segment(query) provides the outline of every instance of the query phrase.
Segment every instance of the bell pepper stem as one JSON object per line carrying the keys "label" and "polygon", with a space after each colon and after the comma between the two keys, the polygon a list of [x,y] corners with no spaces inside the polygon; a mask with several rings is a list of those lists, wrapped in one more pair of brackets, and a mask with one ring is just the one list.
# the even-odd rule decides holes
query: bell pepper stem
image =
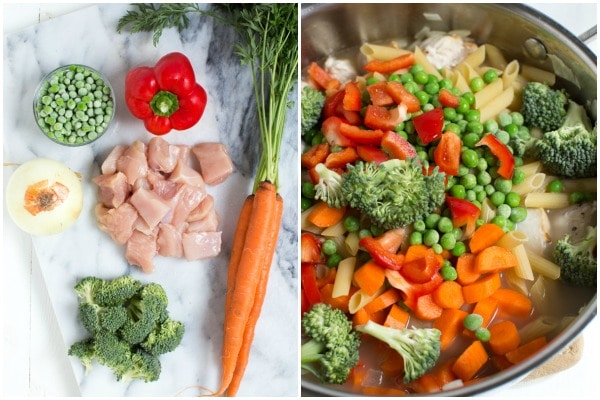
{"label": "bell pepper stem", "polygon": [[170,92],[166,91],[158,91],[154,96],[150,102],[150,106],[154,114],[159,116],[168,117],[172,115],[176,111],[179,109],[179,104],[178,99],[176,95]]}

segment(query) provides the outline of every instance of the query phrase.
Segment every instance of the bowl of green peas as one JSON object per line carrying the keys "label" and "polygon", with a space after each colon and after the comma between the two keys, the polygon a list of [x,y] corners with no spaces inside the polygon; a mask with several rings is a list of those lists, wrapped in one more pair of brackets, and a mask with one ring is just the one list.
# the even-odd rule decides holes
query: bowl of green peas
{"label": "bowl of green peas", "polygon": [[115,95],[111,85],[107,78],[98,71],[88,66],[77,64],[69,64],[53,70],[44,77],[38,86],[34,96],[33,110],[36,122],[44,135],[56,143],[66,146],[82,146],[93,142],[106,133],[115,115]]}

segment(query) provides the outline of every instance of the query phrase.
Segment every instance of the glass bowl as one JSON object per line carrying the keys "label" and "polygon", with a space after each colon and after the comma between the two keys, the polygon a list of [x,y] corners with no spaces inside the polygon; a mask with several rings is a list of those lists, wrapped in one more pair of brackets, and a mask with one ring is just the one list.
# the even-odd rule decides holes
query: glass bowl
{"label": "glass bowl", "polygon": [[69,64],[58,68],[52,71],[45,76],[37,87],[34,97],[33,108],[35,120],[44,135],[56,143],[66,146],[74,147],[89,144],[100,138],[108,129],[115,115],[115,97],[113,89],[107,78],[96,70],[88,66],[77,64]]}

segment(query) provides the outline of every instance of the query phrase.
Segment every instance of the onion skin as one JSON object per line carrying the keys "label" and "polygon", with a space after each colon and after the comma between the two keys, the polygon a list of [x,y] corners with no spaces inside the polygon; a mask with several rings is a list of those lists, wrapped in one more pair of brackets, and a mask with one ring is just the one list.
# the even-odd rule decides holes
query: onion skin
{"label": "onion skin", "polygon": [[[9,178],[5,194],[7,210],[12,220],[20,229],[34,236],[44,236],[57,234],[66,230],[77,220],[83,207],[83,192],[81,176],[62,163],[48,158],[37,158],[20,165]],[[39,196],[39,205],[35,204],[36,196]]]}

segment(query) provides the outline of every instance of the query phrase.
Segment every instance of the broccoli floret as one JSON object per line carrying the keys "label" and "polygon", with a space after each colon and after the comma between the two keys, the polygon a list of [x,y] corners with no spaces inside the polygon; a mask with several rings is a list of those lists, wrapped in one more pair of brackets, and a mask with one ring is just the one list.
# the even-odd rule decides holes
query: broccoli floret
{"label": "broccoli floret", "polygon": [[185,330],[184,326],[181,322],[173,320],[169,318],[158,326],[155,330],[153,330],[141,344],[140,346],[149,353],[156,356],[170,352],[177,348],[181,342]]}
{"label": "broccoli floret", "polygon": [[88,303],[95,304],[96,300],[95,299],[99,291],[104,287],[105,281],[99,278],[90,276],[82,279],[73,287],[75,291],[80,300]]}
{"label": "broccoli floret", "polygon": [[130,368],[122,372],[121,379],[126,382],[138,379],[140,379],[146,382],[152,382],[158,380],[161,372],[161,364],[159,358],[142,350],[138,349],[131,355],[130,362]]}
{"label": "broccoli floret", "polygon": [[518,157],[522,157],[528,154],[534,142],[534,138],[532,137],[530,132],[528,128],[522,125],[515,134],[510,137],[508,145],[513,151],[513,155]]}
{"label": "broccoli floret", "polygon": [[576,286],[595,288],[597,287],[597,257],[596,253],[597,241],[597,227],[589,227],[586,236],[578,242],[573,242],[569,235],[558,241],[553,252],[555,261],[560,267],[560,279],[567,283]]}
{"label": "broccoli floret", "polygon": [[323,383],[342,384],[347,380],[351,370],[358,362],[360,339],[358,332],[354,331],[351,322],[341,310],[333,308],[329,305],[322,303],[318,303],[302,316],[302,327],[309,340],[301,346],[301,367],[318,377]]}
{"label": "broccoli floret", "polygon": [[592,130],[592,125],[583,106],[582,106],[569,99],[569,108],[563,124],[555,130],[544,132],[541,138],[534,142],[534,150],[536,158],[540,160],[549,173],[572,178],[578,178],[595,177],[597,173],[597,139],[596,126]]}
{"label": "broccoli floret", "polygon": [[522,92],[522,102],[521,113],[524,119],[524,124],[529,127],[538,127],[544,132],[558,129],[562,124],[566,114],[567,102],[568,99],[564,91],[552,89],[548,84],[537,82],[528,82],[525,86]]}
{"label": "broccoli floret", "polygon": [[121,337],[128,343],[134,345],[142,342],[154,330],[161,319],[165,314],[167,308],[168,300],[166,293],[160,284],[153,283],[149,283],[136,293],[129,301],[127,309],[129,317],[120,330]]}
{"label": "broccoli floret", "polygon": [[325,95],[320,91],[308,85],[303,87],[301,94],[301,133],[304,134],[316,125],[320,117],[325,101]]}
{"label": "broccoli floret", "polygon": [[342,192],[342,185],[343,177],[335,171],[329,169],[322,163],[320,163],[315,166],[315,171],[319,176],[319,181],[315,186],[315,199],[321,200],[327,203],[331,207],[339,208],[347,204]]}
{"label": "broccoli floret", "polygon": [[93,366],[93,362],[96,356],[95,343],[92,338],[87,338],[74,343],[70,347],[68,351],[68,355],[76,357],[80,360],[85,369],[85,373],[86,375],[91,371]]}
{"label": "broccoli floret", "polygon": [[416,328],[398,329],[381,325],[372,321],[368,321],[367,323],[356,327],[357,331],[368,334],[384,342],[399,353],[402,357],[404,362],[404,376],[403,381],[407,383],[419,378],[435,365],[440,355],[440,351],[441,341],[440,342],[441,331],[434,328]]}
{"label": "broccoli floret", "polygon": [[102,306],[120,305],[135,295],[142,286],[141,282],[128,275],[121,276],[105,283],[97,293],[95,299],[96,303]]}
{"label": "broccoli floret", "polygon": [[437,167],[428,175],[423,174],[423,166],[417,158],[404,160],[394,159],[386,161],[378,165],[373,162],[358,162],[354,165],[348,165],[348,171],[343,175],[342,193],[348,204],[369,216],[373,223],[384,229],[393,229],[407,225],[425,217],[441,205],[444,200],[445,187],[444,180],[446,175],[440,172]]}

